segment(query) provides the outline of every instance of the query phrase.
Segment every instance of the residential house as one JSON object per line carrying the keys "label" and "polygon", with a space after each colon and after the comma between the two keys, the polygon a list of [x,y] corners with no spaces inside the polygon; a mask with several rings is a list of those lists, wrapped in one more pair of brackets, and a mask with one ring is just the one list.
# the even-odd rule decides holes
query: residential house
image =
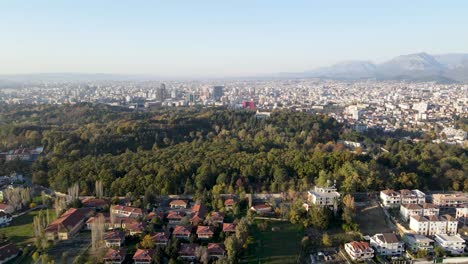
{"label": "residential house", "polygon": [[181,223],[181,220],[187,215],[183,212],[177,211],[170,211],[166,217],[166,218],[169,222],[170,225],[176,225]]}
{"label": "residential house", "polygon": [[95,198],[91,197],[83,198],[81,202],[84,208],[85,207],[94,208],[98,210],[102,210],[108,206],[109,204],[106,200],[102,199]]}
{"label": "residential house", "polygon": [[403,240],[407,246],[411,251],[416,252],[420,250],[426,250],[426,252],[433,252],[434,246],[434,240],[422,235],[416,234],[405,233],[403,237]]}
{"label": "residential house", "polygon": [[157,232],[151,236],[152,241],[154,242],[156,246],[166,247],[168,243],[169,239],[169,235],[165,232]]}
{"label": "residential house", "polygon": [[0,212],[6,213],[8,214],[12,214],[14,212],[14,208],[13,207],[9,205],[4,203],[0,203]]}
{"label": "residential house", "polygon": [[9,226],[11,221],[12,221],[12,216],[8,213],[0,212],[0,227]]}
{"label": "residential house", "polygon": [[385,233],[381,234],[376,234],[370,238],[370,245],[374,248],[377,253],[383,256],[401,256],[404,251],[403,241],[402,243],[395,234],[391,233]]}
{"label": "residential house", "polygon": [[45,230],[45,237],[49,240],[67,240],[73,236],[81,230],[85,223],[88,218],[95,211],[90,208],[70,208],[58,218],[48,225]]}
{"label": "residential house", "polygon": [[236,229],[236,224],[232,223],[223,223],[223,232],[228,233],[235,233]]}
{"label": "residential house", "polygon": [[321,206],[331,207],[335,207],[340,196],[335,186],[331,187],[321,187],[315,186],[314,190],[308,191],[308,201],[313,204]]}
{"label": "residential house", "polygon": [[[104,221],[105,229],[107,230],[120,229],[118,228],[128,230],[129,225],[130,226],[134,226],[137,222],[138,223],[137,219],[125,217],[114,217],[113,221],[112,219],[109,215],[105,215],[105,223]],[[86,226],[87,230],[91,230],[91,227],[92,223],[96,221],[96,217],[91,217],[86,221]]]}
{"label": "residential house", "polygon": [[468,205],[468,193],[458,193],[454,194],[433,194],[432,196],[432,200],[435,205],[439,207],[446,207],[444,208],[451,207],[464,207]]}
{"label": "residential house", "polygon": [[131,236],[133,236],[141,234],[144,232],[146,224],[145,222],[140,222],[134,221],[136,222],[126,225],[125,229],[128,231]]}
{"label": "residential house", "polygon": [[400,189],[401,204],[422,204],[426,202],[426,194],[417,189],[413,190],[402,189],[401,191]]}
{"label": "residential house", "polygon": [[401,198],[400,193],[390,189],[386,190],[384,190],[380,192],[380,198],[383,206],[386,207],[399,207],[401,204]]}
{"label": "residential house", "polygon": [[225,247],[223,243],[208,243],[207,250],[208,255],[210,259],[218,259],[224,257],[226,253]]}
{"label": "residential house", "polygon": [[125,233],[119,230],[112,230],[114,231],[107,232],[104,237],[104,241],[106,245],[106,247],[118,248],[124,244],[125,240]]}
{"label": "residential house", "polygon": [[224,201],[224,206],[226,210],[232,210],[236,203],[234,199],[233,198],[229,198]]}
{"label": "residential house", "polygon": [[400,207],[400,205],[409,204],[422,204],[426,202],[426,197],[425,193],[421,192],[422,191],[416,189],[412,190],[403,189],[398,192],[390,189],[386,190],[380,191],[380,198],[384,207]]}
{"label": "residential house", "polygon": [[196,244],[190,244],[182,243],[178,251],[178,254],[181,259],[188,260],[195,260],[196,256],[195,252],[198,245]]}
{"label": "residential house", "polygon": [[435,242],[447,252],[454,255],[463,254],[465,249],[465,240],[461,238],[462,237],[458,234],[454,235],[440,234],[436,234],[435,237]]}
{"label": "residential house", "polygon": [[8,262],[13,259],[19,255],[20,251],[16,245],[12,243],[7,243],[3,244],[0,244],[0,264],[3,264]]}
{"label": "residential house", "polygon": [[422,216],[438,216],[440,211],[438,207],[431,203],[424,203],[423,205],[422,203],[423,212]]}
{"label": "residential house", "polygon": [[225,214],[221,212],[212,212],[211,215],[211,219],[212,223],[215,223],[222,224],[224,220]]}
{"label": "residential house", "polygon": [[210,226],[198,226],[196,232],[199,239],[211,239],[213,237],[214,233],[213,228]]}
{"label": "residential house", "polygon": [[103,258],[103,262],[106,264],[121,264],[124,262],[126,254],[126,249],[114,249],[110,248],[106,253]]}
{"label": "residential house", "polygon": [[191,214],[192,216],[190,220],[191,224],[195,226],[203,222],[205,218],[207,210],[205,206],[201,204],[196,204],[192,207],[191,212]]}
{"label": "residential house", "polygon": [[268,213],[270,213],[272,211],[272,207],[268,205],[264,204],[258,204],[260,205],[255,205],[250,208],[250,210],[255,212],[259,214]]}
{"label": "residential house", "polygon": [[366,242],[352,241],[353,242],[346,243],[344,246],[345,250],[352,260],[357,261],[363,261],[368,259],[372,259],[374,256],[374,250],[368,245],[370,244]]}
{"label": "residential house", "polygon": [[120,205],[115,205],[111,207],[111,214],[118,217],[122,217],[139,218],[139,217],[143,218],[144,216],[143,210],[140,208],[133,207]]}
{"label": "residential house", "polygon": [[178,209],[186,209],[188,205],[188,202],[185,200],[172,200],[169,205],[170,205],[171,208]]}
{"label": "residential house", "polygon": [[133,256],[133,260],[135,264],[151,264],[153,260],[153,257],[156,251],[155,249],[137,249],[134,255]]}
{"label": "residential house", "polygon": [[172,234],[178,239],[184,239],[189,240],[191,232],[190,230],[183,226],[179,226],[179,224],[177,227],[176,225]]}

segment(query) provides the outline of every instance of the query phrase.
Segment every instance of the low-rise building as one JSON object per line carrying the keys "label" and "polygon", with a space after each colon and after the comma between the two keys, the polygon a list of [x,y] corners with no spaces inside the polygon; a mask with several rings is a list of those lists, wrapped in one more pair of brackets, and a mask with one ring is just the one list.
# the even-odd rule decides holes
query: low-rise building
{"label": "low-rise building", "polygon": [[417,215],[415,216],[411,216],[409,225],[410,229],[417,233],[421,235],[432,236],[438,234],[455,234],[457,231],[457,227],[458,223],[456,219],[450,215],[436,216],[435,215],[429,216],[421,216]]}
{"label": "low-rise building", "polygon": [[234,199],[233,198],[229,198],[224,201],[224,206],[226,210],[229,210],[233,209],[233,208],[236,203]]}
{"label": "low-rise building", "polygon": [[224,220],[225,214],[221,212],[212,212],[210,216],[211,216],[211,220],[213,224],[214,223],[222,224]]}
{"label": "low-rise building", "polygon": [[182,243],[178,251],[178,254],[181,259],[188,260],[195,260],[196,256],[195,252],[198,245],[196,244],[186,244]]}
{"label": "low-rise building", "polygon": [[264,204],[257,204],[259,205],[255,205],[250,208],[251,211],[261,214],[264,213],[270,213],[272,211],[272,207],[268,205]]}
{"label": "low-rise building", "polygon": [[151,236],[152,241],[154,242],[156,246],[166,247],[168,243],[169,239],[169,235],[165,232],[157,232]]}
{"label": "low-rise building", "polygon": [[462,254],[464,252],[465,246],[465,240],[462,239],[460,235],[456,234],[457,235],[437,234],[435,236],[435,242],[447,252],[454,255]]}
{"label": "low-rise building", "polygon": [[196,232],[199,239],[211,239],[213,237],[214,233],[213,228],[210,226],[198,226]]}
{"label": "low-rise building", "polygon": [[439,214],[439,210],[435,205],[428,203],[420,204],[416,204],[410,203],[412,204],[402,204],[400,207],[400,214],[403,220],[408,221],[409,221],[411,216],[438,216]]}
{"label": "low-rise building", "polygon": [[110,248],[106,253],[103,258],[103,262],[106,264],[121,264],[124,262],[126,254],[126,250],[124,249],[114,249]]}
{"label": "low-rise building", "polygon": [[207,247],[207,252],[210,259],[218,259],[224,257],[226,253],[225,247],[223,243],[209,243]]}
{"label": "low-rise building", "polygon": [[186,209],[188,205],[188,202],[185,200],[172,200],[169,204],[171,208],[176,209]]}
{"label": "low-rise building", "polygon": [[4,203],[0,203],[0,212],[6,213],[8,214],[12,214],[14,212],[14,208],[13,207],[9,205]]}
{"label": "low-rise building", "polygon": [[170,211],[166,217],[166,218],[169,222],[170,225],[175,225],[180,224],[181,220],[187,215],[183,212],[179,211]]}
{"label": "low-rise building", "polygon": [[190,237],[191,232],[190,230],[183,226],[177,226],[174,228],[173,235],[178,239],[183,239],[188,240]]}
{"label": "low-rise building", "polygon": [[353,242],[346,243],[344,246],[345,250],[352,260],[359,261],[367,260],[368,259],[372,259],[374,256],[374,251],[367,242],[351,241]]}
{"label": "low-rise building", "polygon": [[404,241],[408,248],[414,252],[416,252],[419,250],[426,250],[426,252],[433,252],[434,246],[434,240],[422,235],[406,233],[403,237],[403,241]]}
{"label": "low-rise building", "polygon": [[223,232],[228,233],[235,233],[236,229],[236,224],[232,223],[223,223]]}
{"label": "low-rise building", "polygon": [[337,202],[340,197],[340,193],[338,192],[337,191],[336,187],[321,187],[315,186],[314,190],[308,191],[308,201],[313,204],[316,205],[321,206],[332,207],[336,206]]}
{"label": "low-rise building", "polygon": [[104,237],[104,241],[106,245],[106,247],[118,248],[124,244],[125,240],[125,235],[122,231],[118,230],[112,230],[114,231],[107,232]]}
{"label": "low-rise building", "polygon": [[151,264],[153,260],[153,257],[156,251],[153,249],[137,249],[135,253],[132,258],[135,264]]}
{"label": "low-rise building", "polygon": [[432,196],[432,200],[435,205],[439,207],[463,207],[468,206],[468,193],[457,193],[455,194],[433,194]]}
{"label": "low-rise building", "polygon": [[12,216],[8,213],[0,212],[0,227],[9,226],[11,221],[12,221]]}
{"label": "low-rise building", "polygon": [[404,251],[404,247],[403,244],[395,234],[391,233],[385,233],[381,234],[376,234],[370,238],[370,245],[374,248],[377,253],[383,256],[401,256]]}
{"label": "low-rise building", "polygon": [[49,240],[67,240],[73,236],[81,230],[89,216],[95,211],[90,208],[70,208],[58,218],[48,225],[45,230],[45,237]]}
{"label": "low-rise building", "polygon": [[386,190],[380,191],[380,198],[384,207],[400,207],[400,205],[411,204],[422,204],[426,202],[426,197],[425,193],[421,192],[422,191],[416,189],[412,190],[403,189],[398,192],[390,189]]}
{"label": "low-rise building", "polygon": [[115,205],[111,207],[111,214],[118,217],[122,217],[139,218],[139,217],[143,218],[144,216],[143,210],[140,208],[133,207],[127,206],[117,205]]}
{"label": "low-rise building", "polygon": [[468,224],[468,206],[460,208],[458,208],[456,210],[456,218],[460,223],[464,225]]}

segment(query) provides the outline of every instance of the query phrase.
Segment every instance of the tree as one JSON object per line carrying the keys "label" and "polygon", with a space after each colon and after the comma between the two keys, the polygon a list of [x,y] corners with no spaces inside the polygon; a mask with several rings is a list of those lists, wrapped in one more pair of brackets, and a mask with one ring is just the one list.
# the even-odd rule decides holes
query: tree
{"label": "tree", "polygon": [[148,234],[149,235],[145,235],[140,243],[140,247],[144,249],[148,249],[156,247],[155,246],[155,244],[150,235]]}
{"label": "tree", "polygon": [[162,264],[164,263],[163,256],[164,258],[164,253],[161,247],[157,247],[156,251],[153,257],[154,264]]}
{"label": "tree", "polygon": [[91,241],[92,249],[95,251],[101,247],[102,246],[102,242],[104,238],[105,232],[105,218],[103,214],[98,214],[91,225],[91,236],[92,240]]}
{"label": "tree", "polygon": [[238,253],[239,248],[239,244],[237,240],[236,236],[230,236],[226,238],[224,243],[226,248],[227,254],[228,259],[229,263],[233,263],[236,261]]}
{"label": "tree", "polygon": [[328,234],[326,233],[325,232],[322,236],[322,245],[325,247],[330,247],[332,246],[332,242]]}
{"label": "tree", "polygon": [[95,196],[100,199],[103,198],[104,194],[103,189],[103,182],[101,180],[97,180],[95,184]]}
{"label": "tree", "polygon": [[204,264],[208,264],[209,260],[209,256],[208,254],[207,247],[203,246],[199,246],[198,248],[197,246],[195,253],[196,257],[200,260],[200,262]]}
{"label": "tree", "polygon": [[443,257],[445,254],[445,252],[443,248],[439,246],[435,246],[434,249],[434,250],[436,257]]}

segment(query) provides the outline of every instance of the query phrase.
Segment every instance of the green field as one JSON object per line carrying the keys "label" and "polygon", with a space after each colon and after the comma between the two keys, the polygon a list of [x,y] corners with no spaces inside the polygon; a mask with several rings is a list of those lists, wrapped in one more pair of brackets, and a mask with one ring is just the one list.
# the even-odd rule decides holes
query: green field
{"label": "green field", "polygon": [[[33,229],[32,225],[34,216],[38,214],[40,210],[35,210],[37,211],[32,211],[26,214],[19,217],[13,219],[10,226],[0,228],[0,235],[4,235],[10,240],[20,245],[26,244],[28,243],[32,243],[33,233]],[[55,210],[49,209],[50,218],[55,220]]]}
{"label": "green field", "polygon": [[[286,263],[297,263],[301,248],[300,242],[303,236],[303,230],[300,226],[294,225],[288,222],[270,221],[262,220],[268,222],[268,228],[264,231],[260,230],[256,225],[253,225],[252,235],[254,240],[247,249],[241,262],[244,263],[271,263],[275,264]],[[261,221],[256,220],[255,223],[259,223]],[[277,230],[272,231],[272,227]]]}

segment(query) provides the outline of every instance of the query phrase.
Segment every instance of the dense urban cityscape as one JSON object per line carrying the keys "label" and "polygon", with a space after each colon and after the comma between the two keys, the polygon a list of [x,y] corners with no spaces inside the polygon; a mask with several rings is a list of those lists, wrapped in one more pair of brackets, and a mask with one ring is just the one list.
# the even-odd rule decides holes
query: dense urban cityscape
{"label": "dense urban cityscape", "polygon": [[370,128],[380,128],[386,131],[394,131],[400,129],[412,131],[434,132],[437,136],[437,142],[464,144],[468,134],[456,126],[455,121],[468,116],[468,84],[438,84],[434,82],[365,81],[340,81],[315,79],[293,80],[274,80],[244,81],[195,81],[191,82],[123,81],[101,81],[94,83],[56,82],[46,82],[24,83],[21,88],[0,90],[0,102],[11,104],[74,104],[83,102],[100,103],[131,108],[141,111],[160,108],[199,106],[209,107],[216,106],[224,106],[235,109],[246,109],[267,112],[283,109],[290,109],[298,111],[326,113],[340,122],[345,122],[353,126],[358,132]]}

